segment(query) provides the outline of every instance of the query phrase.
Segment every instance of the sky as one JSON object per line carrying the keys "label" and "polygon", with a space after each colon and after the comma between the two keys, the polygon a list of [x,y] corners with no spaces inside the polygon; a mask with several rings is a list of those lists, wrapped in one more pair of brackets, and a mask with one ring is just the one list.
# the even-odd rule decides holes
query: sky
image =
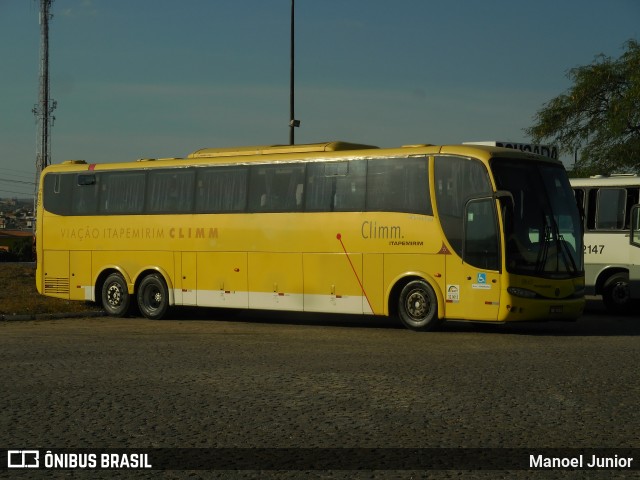
{"label": "sky", "polygon": [[[340,140],[390,147],[420,143],[444,144],[471,141],[529,141],[523,130],[533,124],[536,111],[572,85],[567,75],[569,69],[592,63],[598,54],[619,58],[628,39],[640,40],[640,1],[629,0],[295,0],[295,115],[302,123],[295,131],[296,144]],[[119,162],[145,158],[183,157],[200,148],[282,144],[289,142],[290,0],[53,0],[50,27],[50,95],[57,103],[51,137],[51,163],[80,158],[92,163]],[[0,0],[0,197],[32,196],[35,176],[37,123],[32,110],[37,102],[40,47],[39,0]]]}

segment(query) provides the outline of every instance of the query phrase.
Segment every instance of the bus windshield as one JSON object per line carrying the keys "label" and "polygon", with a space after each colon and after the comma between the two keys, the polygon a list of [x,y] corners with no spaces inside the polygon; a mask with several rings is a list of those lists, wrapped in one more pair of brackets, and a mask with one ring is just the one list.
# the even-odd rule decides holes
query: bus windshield
{"label": "bus windshield", "polygon": [[506,270],[512,273],[554,278],[568,278],[581,275],[583,271],[582,244],[582,229],[580,217],[571,187],[563,167],[545,163],[526,163],[503,159],[492,159],[491,166],[498,189],[510,192],[513,197],[513,202],[503,202],[502,210],[505,228],[506,254]]}

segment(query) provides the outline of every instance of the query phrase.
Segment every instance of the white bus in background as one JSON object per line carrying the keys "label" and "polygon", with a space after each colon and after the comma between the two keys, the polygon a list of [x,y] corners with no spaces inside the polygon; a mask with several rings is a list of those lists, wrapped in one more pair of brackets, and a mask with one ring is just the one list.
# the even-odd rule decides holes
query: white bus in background
{"label": "white bus in background", "polygon": [[584,250],[586,295],[601,295],[606,306],[610,311],[618,313],[629,312],[632,302],[640,298],[640,234],[638,230],[640,223],[640,177],[636,175],[595,176],[590,178],[570,179],[579,208],[584,212]]}

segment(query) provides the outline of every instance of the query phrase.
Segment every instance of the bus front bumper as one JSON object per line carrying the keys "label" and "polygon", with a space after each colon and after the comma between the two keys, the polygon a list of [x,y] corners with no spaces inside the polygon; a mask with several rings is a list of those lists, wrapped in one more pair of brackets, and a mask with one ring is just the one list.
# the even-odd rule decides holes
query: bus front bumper
{"label": "bus front bumper", "polygon": [[577,319],[583,314],[586,302],[584,297],[565,299],[525,299],[510,295],[507,295],[504,302],[501,304],[498,321],[503,322],[526,321],[572,321]]}

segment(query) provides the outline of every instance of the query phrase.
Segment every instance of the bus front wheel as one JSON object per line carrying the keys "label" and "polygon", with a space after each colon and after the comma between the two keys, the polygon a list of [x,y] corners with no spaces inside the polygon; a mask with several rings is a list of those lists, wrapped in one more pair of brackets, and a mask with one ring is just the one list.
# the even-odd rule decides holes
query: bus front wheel
{"label": "bus front wheel", "polygon": [[437,300],[436,295],[431,286],[426,282],[422,280],[413,280],[406,285],[402,290],[399,297],[398,312],[400,319],[405,326],[411,330],[422,331],[432,330],[440,324],[437,314]]}
{"label": "bus front wheel", "polygon": [[631,297],[629,285],[629,278],[628,273],[624,272],[613,274],[606,282],[602,290],[603,301],[608,310],[612,312],[621,314],[626,312],[629,310],[631,303]]}
{"label": "bus front wheel", "polygon": [[130,297],[128,291],[126,282],[120,273],[111,273],[106,279],[102,287],[102,301],[103,307],[108,314],[112,316],[121,317],[125,316],[128,312],[130,304]]}
{"label": "bus front wheel", "polygon": [[141,282],[138,289],[137,298],[138,304],[140,311],[146,318],[154,320],[162,319],[166,313],[169,305],[169,300],[168,289],[165,282],[160,275],[155,273],[146,276]]}

